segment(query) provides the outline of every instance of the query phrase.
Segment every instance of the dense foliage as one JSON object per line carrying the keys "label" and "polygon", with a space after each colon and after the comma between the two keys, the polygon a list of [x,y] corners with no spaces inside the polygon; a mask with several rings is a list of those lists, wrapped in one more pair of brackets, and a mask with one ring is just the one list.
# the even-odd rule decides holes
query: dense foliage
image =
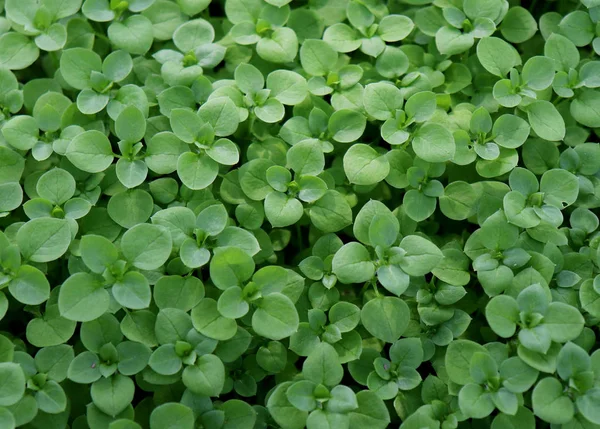
{"label": "dense foliage", "polygon": [[600,353],[596,338],[600,317],[600,144],[600,0],[519,2],[508,0],[0,0],[0,429],[76,429],[309,429],[600,428]]}

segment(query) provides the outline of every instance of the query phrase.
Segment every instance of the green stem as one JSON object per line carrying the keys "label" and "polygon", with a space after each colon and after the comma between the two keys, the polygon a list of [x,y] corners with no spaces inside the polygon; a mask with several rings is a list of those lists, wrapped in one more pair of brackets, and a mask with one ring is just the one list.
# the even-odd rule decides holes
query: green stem
{"label": "green stem", "polygon": [[529,11],[533,13],[534,10],[537,3],[537,0],[532,0],[532,1],[528,9]]}
{"label": "green stem", "polygon": [[301,228],[299,224],[296,224],[295,226],[296,230],[298,247],[301,249],[305,248],[304,247],[303,244],[302,233]]}
{"label": "green stem", "polygon": [[375,293],[376,297],[380,297],[380,294],[378,290],[377,281],[375,280],[371,280],[371,283],[373,287],[373,289]]}

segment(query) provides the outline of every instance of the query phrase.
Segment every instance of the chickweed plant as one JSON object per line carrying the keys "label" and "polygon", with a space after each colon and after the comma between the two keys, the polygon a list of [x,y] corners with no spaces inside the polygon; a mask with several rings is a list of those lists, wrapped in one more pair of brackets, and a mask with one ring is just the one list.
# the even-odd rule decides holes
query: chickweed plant
{"label": "chickweed plant", "polygon": [[0,429],[537,429],[600,429],[600,239],[598,211],[600,207],[600,0],[211,0],[0,0]]}

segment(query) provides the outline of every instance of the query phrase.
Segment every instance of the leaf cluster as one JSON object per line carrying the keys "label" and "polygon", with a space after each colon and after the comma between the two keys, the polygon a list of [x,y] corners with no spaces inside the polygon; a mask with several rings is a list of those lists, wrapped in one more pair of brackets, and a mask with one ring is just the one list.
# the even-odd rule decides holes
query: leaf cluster
{"label": "leaf cluster", "polygon": [[600,1],[409,0],[0,0],[0,429],[313,429],[600,428],[600,211]]}

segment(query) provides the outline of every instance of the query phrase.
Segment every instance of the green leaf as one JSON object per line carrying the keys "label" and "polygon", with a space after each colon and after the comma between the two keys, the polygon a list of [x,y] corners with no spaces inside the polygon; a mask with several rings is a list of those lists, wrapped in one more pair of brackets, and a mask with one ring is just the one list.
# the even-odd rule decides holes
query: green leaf
{"label": "green leaf", "polygon": [[224,138],[216,140],[206,152],[212,159],[220,164],[225,165],[233,165],[239,163],[239,151],[237,146],[231,140]]}
{"label": "green leaf", "polygon": [[113,161],[113,152],[109,141],[105,134],[95,130],[90,130],[82,133],[73,138],[67,148],[66,156],[72,164],[81,170],[90,173],[98,173],[107,169]]}
{"label": "green leaf", "polygon": [[267,404],[268,409],[271,415],[276,422],[290,429],[302,429],[305,425],[308,415],[308,413],[297,408],[289,401],[286,394],[293,382],[285,382],[278,385],[268,399]]}
{"label": "green leaf", "polygon": [[434,269],[443,257],[443,254],[436,245],[418,235],[411,235],[403,238],[399,246],[405,252],[399,262],[400,267],[408,274],[415,276],[423,275]]}
{"label": "green leaf", "polygon": [[388,84],[384,82],[374,83],[366,85],[364,95],[363,105],[368,114],[378,120],[384,121],[393,117],[397,109],[401,109],[403,104],[403,100],[401,92],[397,87]]}
{"label": "green leaf", "polygon": [[208,101],[200,107],[198,114],[200,118],[211,125],[216,136],[223,137],[233,134],[236,130],[240,121],[239,114],[235,104],[227,97],[219,97]]}
{"label": "green leaf", "polygon": [[388,209],[386,205],[379,201],[375,200],[370,200],[363,206],[356,217],[353,227],[353,232],[356,238],[363,243],[371,245],[369,234],[370,227],[375,217],[384,217],[387,219],[387,223],[399,225],[398,220],[394,214]]}
{"label": "green leaf", "polygon": [[512,43],[522,43],[532,38],[537,31],[537,23],[535,19],[528,10],[519,6],[511,7],[507,12],[500,27],[501,33],[506,40]]}
{"label": "green leaf", "polygon": [[31,220],[21,227],[17,233],[16,240],[25,259],[37,262],[49,262],[57,259],[63,255],[68,249],[71,242],[71,231],[68,222],[60,219],[46,218],[40,218]]}
{"label": "green leaf", "polygon": [[279,341],[270,341],[267,346],[261,346],[258,351],[256,356],[258,364],[264,369],[270,372],[279,372],[284,368],[287,362],[287,350]]}
{"label": "green leaf", "polygon": [[151,171],[161,174],[168,174],[174,172],[177,168],[177,162],[180,155],[189,149],[175,134],[167,131],[156,133],[149,141],[146,141],[147,147],[145,161]]}
{"label": "green leaf", "polygon": [[114,82],[119,82],[125,79],[133,69],[133,62],[131,57],[126,51],[118,50],[107,55],[102,64],[102,73],[110,80]]}
{"label": "green leaf", "polygon": [[439,197],[439,203],[440,209],[445,216],[454,220],[463,220],[471,216],[475,209],[475,204],[477,200],[477,193],[471,184],[461,181],[454,181],[447,186],[444,190],[444,194]]}
{"label": "green leaf", "polygon": [[0,147],[0,183],[15,182],[20,179],[24,169],[25,162],[23,157],[10,149],[5,147]]}
{"label": "green leaf", "polygon": [[5,316],[8,309],[8,299],[7,299],[5,294],[3,293],[1,294],[0,295],[0,320]]}
{"label": "green leaf", "polygon": [[253,94],[263,89],[265,82],[263,75],[257,68],[249,64],[242,63],[235,69],[234,76],[236,84],[241,91],[247,94]]}
{"label": "green leaf", "polygon": [[56,205],[62,205],[74,196],[76,189],[76,184],[75,180],[71,174],[64,170],[59,168],[55,168],[43,174],[39,179],[36,186],[36,190],[39,196],[50,201]]}
{"label": "green leaf", "polygon": [[277,293],[272,293],[262,298],[257,308],[252,317],[252,326],[255,332],[264,337],[274,340],[279,340],[288,337],[298,330],[299,316],[291,300],[284,295]]}
{"label": "green leaf", "polygon": [[544,173],[540,182],[540,191],[544,193],[544,202],[552,205],[562,210],[576,201],[579,191],[579,186],[577,177],[568,171],[559,169],[553,169]]}
{"label": "green leaf", "polygon": [[600,425],[594,327],[600,317],[600,284],[596,209],[600,206],[600,147],[596,142],[600,121],[599,0],[529,5],[501,0],[402,0],[403,6],[380,1],[316,0],[296,4],[286,0],[228,0],[210,6],[210,0],[0,0],[0,321],[0,371],[11,366],[0,379],[0,428],[178,429],[209,428],[353,429],[490,427],[494,429],[543,427],[588,428]]}
{"label": "green leaf", "polygon": [[517,298],[517,303],[520,311],[528,313],[535,313],[546,314],[549,305],[549,301],[547,291],[544,287],[539,284],[534,284],[529,286],[520,292]]}
{"label": "green leaf", "polygon": [[342,194],[333,190],[327,190],[325,194],[310,207],[309,213],[311,221],[315,227],[326,233],[339,231],[352,223],[352,211],[347,201]]}
{"label": "green leaf", "polygon": [[404,301],[398,298],[392,297],[380,297],[371,300],[362,307],[361,314],[361,320],[366,329],[375,337],[383,341],[391,343],[397,340],[407,328],[409,320],[409,311],[408,307]]}
{"label": "green leaf", "polygon": [[99,55],[89,49],[79,48],[72,48],[64,51],[61,56],[60,61],[61,74],[68,84],[77,89],[83,89],[91,86],[90,78],[92,73],[101,71],[102,61]]}
{"label": "green leaf", "polygon": [[346,302],[338,302],[331,307],[328,316],[330,323],[335,325],[342,333],[347,332],[351,332],[358,324],[360,320],[360,310],[356,305]]}
{"label": "green leaf", "polygon": [[568,380],[575,377],[579,374],[591,370],[591,360],[586,351],[579,346],[571,342],[567,342],[561,349],[557,358],[557,374],[564,380]]}
{"label": "green leaf", "polygon": [[142,184],[147,177],[148,169],[147,165],[141,160],[130,161],[125,159],[118,159],[116,166],[116,175],[120,182],[127,188],[134,188]]}
{"label": "green leaf", "polygon": [[298,222],[304,213],[304,209],[302,203],[297,199],[280,192],[272,192],[265,198],[264,204],[265,215],[273,227],[284,227],[292,225]]}
{"label": "green leaf", "polygon": [[341,282],[346,283],[361,283],[369,280],[375,275],[375,268],[370,255],[367,249],[359,243],[352,242],[345,245],[336,252],[332,262],[332,270]]}
{"label": "green leaf", "polygon": [[499,369],[503,385],[510,391],[516,393],[521,393],[529,390],[538,378],[538,372],[523,361],[519,357],[515,356],[505,360],[501,364]]}
{"label": "green leaf", "polygon": [[544,55],[554,61],[555,71],[567,71],[571,68],[576,67],[580,59],[580,55],[575,45],[567,38],[555,32],[547,38],[544,48]]}
{"label": "green leaf", "polygon": [[157,305],[160,309],[167,308],[177,308],[187,312],[197,305],[204,296],[204,285],[198,278],[194,277],[168,276],[162,276],[155,285],[153,291],[153,297]]}
{"label": "green leaf", "polygon": [[446,370],[451,381],[461,385],[465,385],[473,381],[470,374],[470,365],[472,357],[477,353],[487,353],[487,350],[482,346],[472,341],[460,339],[450,343],[446,351],[445,360]]}
{"label": "green leaf", "polygon": [[526,110],[531,127],[536,134],[545,140],[554,141],[561,141],[565,136],[565,124],[563,118],[555,107],[549,101],[536,101],[527,106]]}
{"label": "green leaf", "polygon": [[146,129],[146,120],[142,112],[134,106],[127,106],[119,115],[115,123],[115,131],[118,137],[122,140],[132,142],[138,142],[144,137]]}
{"label": "green leaf", "polygon": [[494,404],[492,401],[491,394],[485,391],[483,387],[477,384],[470,383],[464,386],[459,393],[459,405],[462,412],[469,417],[479,419],[487,417],[495,409]]}
{"label": "green leaf", "polygon": [[225,228],[216,238],[217,246],[220,247],[234,246],[238,247],[246,253],[253,256],[257,254],[261,249],[261,245],[253,234],[241,228],[231,226]]}
{"label": "green leaf", "polygon": [[491,396],[492,400],[494,404],[500,411],[509,415],[515,415],[518,409],[518,396],[504,388],[500,388],[497,392],[494,392]]}
{"label": "green leaf", "polygon": [[598,114],[598,90],[582,89],[581,91],[571,104],[570,109],[571,114],[575,120],[583,125],[590,127],[599,127],[600,121]]}
{"label": "green leaf", "polygon": [[262,59],[278,64],[292,62],[295,58],[298,51],[298,40],[296,34],[292,29],[285,27],[279,27],[274,30],[270,38],[262,38],[257,42],[256,50],[258,54]]}
{"label": "green leaf", "polygon": [[2,127],[2,134],[11,147],[22,150],[29,150],[37,144],[39,137],[39,131],[37,122],[33,117],[25,115],[20,115],[12,118]]}
{"label": "green leaf", "polygon": [[48,306],[42,317],[33,319],[27,324],[26,337],[29,342],[37,347],[51,346],[61,344],[69,340],[72,336],[76,327],[76,322],[61,317],[59,312],[58,305],[54,304]]}
{"label": "green leaf", "polygon": [[130,404],[133,399],[135,391],[135,386],[132,380],[128,377],[116,374],[109,378],[103,378],[93,383],[91,387],[91,395],[94,405],[107,414],[114,417],[126,409]]}
{"label": "green leaf", "polygon": [[294,72],[286,70],[277,70],[270,73],[267,77],[267,87],[271,92],[270,96],[276,99],[286,105],[296,105],[304,101],[308,93],[308,86],[305,78]]}
{"label": "green leaf", "polygon": [[504,338],[508,338],[514,335],[516,329],[516,325],[519,321],[519,309],[515,300],[511,297],[503,295],[494,297],[486,306],[485,311],[486,318],[490,326],[494,332]]}
{"label": "green leaf", "polygon": [[554,341],[562,343],[573,340],[579,336],[583,328],[584,320],[578,309],[567,304],[559,302],[553,302],[548,307],[548,309],[544,317],[544,325],[549,328],[551,338]]}
{"label": "green leaf", "polygon": [[381,38],[387,42],[397,42],[407,37],[412,31],[414,27],[414,24],[411,19],[403,15],[387,15],[380,21],[378,31]]}
{"label": "green leaf", "polygon": [[39,55],[39,48],[27,37],[19,33],[11,32],[5,32],[0,38],[0,66],[10,70],[21,70],[27,68],[37,60]]}
{"label": "green leaf", "polygon": [[533,391],[532,398],[533,411],[536,416],[547,422],[555,424],[563,424],[568,422],[573,418],[574,410],[574,405],[568,396],[564,395],[562,384],[556,378],[548,377],[539,381]]}
{"label": "green leaf", "polygon": [[0,365],[0,379],[4,380],[0,388],[0,406],[4,407],[14,405],[21,399],[25,392],[25,376],[20,365],[12,362],[2,362]]}
{"label": "green leaf", "polygon": [[170,124],[175,135],[186,143],[192,143],[202,136],[204,132],[210,136],[213,134],[210,128],[208,130],[204,125],[197,114],[187,109],[181,108],[176,108],[171,110],[170,115]]}
{"label": "green leaf", "polygon": [[253,428],[257,420],[257,411],[247,403],[241,400],[233,399],[223,403],[222,410],[224,411],[226,422],[225,429],[234,429],[238,428],[242,429],[247,428]]}
{"label": "green leaf", "polygon": [[405,338],[395,342],[390,349],[390,359],[396,364],[403,367],[418,368],[423,361],[424,354],[422,343],[417,338]]}
{"label": "green leaf", "polygon": [[[16,427],[16,423],[15,418],[9,409],[5,408],[1,408],[3,409],[0,409],[0,422],[2,425],[8,429],[13,429]],[[34,405],[35,404],[35,400],[33,400]]]}
{"label": "green leaf", "polygon": [[494,136],[494,141],[499,145],[505,148],[517,148],[524,144],[530,132],[530,126],[526,121],[514,115],[506,114],[499,117],[494,123],[492,133]]}
{"label": "green leaf", "polygon": [[255,264],[252,257],[238,247],[225,247],[216,250],[210,264],[210,271],[211,279],[217,287],[224,290],[233,286],[240,286],[251,277],[254,272]]}
{"label": "green leaf", "polygon": [[147,224],[139,224],[128,230],[123,236],[121,242],[121,246],[123,254],[135,267],[145,270],[153,270],[163,265],[170,256],[172,247],[172,240],[166,228],[160,226]]}
{"label": "green leaf", "polygon": [[357,393],[356,396],[358,404],[358,408],[350,413],[350,429],[358,429],[362,427],[371,427],[374,429],[383,429],[387,427],[390,422],[390,416],[384,402],[373,392],[364,390]]}
{"label": "green leaf", "polygon": [[369,242],[374,246],[390,247],[396,240],[399,233],[399,224],[396,218],[394,217],[375,215],[369,226]]}
{"label": "green leaf", "polygon": [[455,144],[453,136],[447,129],[440,125],[436,124],[426,124],[418,130],[413,139],[412,148],[419,157],[428,162],[444,162],[452,159],[455,152]]}
{"label": "green leaf", "polygon": [[559,24],[559,28],[560,32],[573,42],[576,46],[581,47],[588,45],[595,36],[595,26],[588,12],[582,11],[572,11],[563,18]]}
{"label": "green leaf", "polygon": [[468,33],[464,34],[458,29],[448,26],[443,26],[435,33],[436,48],[442,53],[446,55],[455,55],[466,51],[474,45],[474,39],[473,35]]}
{"label": "green leaf", "polygon": [[140,15],[133,15],[120,22],[114,22],[109,26],[107,31],[108,37],[114,46],[131,54],[138,55],[143,55],[151,48],[153,40],[153,33],[152,22],[144,16]]}
{"label": "green leaf", "polygon": [[470,365],[470,374],[472,379],[477,383],[484,384],[498,376],[498,368],[496,363],[490,355],[486,353],[478,353],[473,354]]}
{"label": "green leaf", "polygon": [[302,369],[302,373],[305,378],[314,383],[332,387],[338,385],[341,381],[344,373],[343,368],[339,362],[337,353],[333,347],[327,343],[321,343],[313,349],[303,364]]}
{"label": "green leaf", "polygon": [[329,119],[328,130],[332,138],[336,141],[342,143],[349,143],[357,140],[362,136],[366,126],[366,119],[361,113],[353,110],[346,109],[342,109],[334,112]]}
{"label": "green leaf", "polygon": [[324,76],[331,70],[337,56],[337,54],[325,41],[314,39],[306,40],[300,49],[300,61],[303,69],[309,74],[315,76]]}
{"label": "green leaf", "polygon": [[182,404],[173,402],[167,402],[169,403],[164,403],[155,408],[150,415],[150,423],[152,427],[158,429],[188,429],[193,427],[195,419],[193,410]]}
{"label": "green leaf", "polygon": [[544,90],[550,86],[555,76],[553,69],[553,63],[551,59],[543,56],[537,56],[529,59],[523,67],[521,76],[524,83],[530,88],[536,91]]}
{"label": "green leaf", "polygon": [[505,77],[512,68],[521,64],[521,59],[516,49],[506,42],[501,39],[494,37],[486,37],[481,39],[477,46],[477,57],[482,66],[489,72],[496,76]]}
{"label": "green leaf", "polygon": [[317,408],[317,402],[314,393],[316,385],[312,381],[306,380],[302,380],[292,384],[286,391],[286,396],[289,402],[296,408],[301,411],[310,412]]}
{"label": "green leaf", "polygon": [[437,101],[434,93],[429,91],[422,91],[414,94],[408,99],[405,106],[405,110],[408,117],[418,123],[425,122],[433,116],[437,107]]}
{"label": "green leaf", "polygon": [[357,32],[351,27],[343,23],[336,23],[326,28],[323,38],[327,43],[337,51],[345,53],[354,51],[361,46],[361,40],[360,40]]}
{"label": "green leaf", "polygon": [[110,299],[109,295],[100,279],[92,275],[83,272],[72,275],[65,281],[61,287],[58,300],[58,304],[61,316],[69,320],[85,322],[93,320],[99,317],[108,310]]}
{"label": "green leaf", "polygon": [[282,103],[275,99],[268,99],[265,103],[255,108],[254,111],[257,117],[264,122],[269,123],[275,123],[279,121],[284,117],[285,113],[285,109]]}
{"label": "green leaf", "polygon": [[237,325],[234,319],[229,319],[221,316],[218,310],[216,301],[209,298],[203,298],[199,304],[192,309],[191,316],[194,328],[207,337],[221,341],[225,341],[233,337],[237,330]]}
{"label": "green leaf", "polygon": [[50,292],[50,285],[45,275],[38,269],[32,266],[26,265],[21,265],[9,285],[9,290],[12,296],[18,301],[27,305],[38,305],[44,302],[49,298]]}
{"label": "green leaf", "polygon": [[210,43],[213,41],[215,35],[214,30],[210,24],[210,23],[202,19],[196,19],[187,22],[176,29],[173,35],[173,40],[178,49],[183,52],[191,51],[199,46]]}
{"label": "green leaf", "polygon": [[33,116],[36,120],[40,129],[44,131],[58,131],[61,127],[62,117],[70,106],[72,105],[72,101],[67,97],[61,94],[50,91],[41,96],[36,102],[33,109]]}
{"label": "green leaf", "polygon": [[209,353],[198,358],[195,364],[186,367],[181,378],[185,386],[197,395],[208,396],[219,396],[224,387],[225,379],[225,369],[222,361],[216,356]]}
{"label": "green leaf", "polygon": [[598,407],[600,404],[600,389],[596,388],[592,388],[586,392],[583,396],[579,396],[576,401],[578,411],[588,420],[593,423],[597,425],[600,420],[600,415],[598,412]]}
{"label": "green leaf", "polygon": [[398,296],[402,295],[410,285],[410,276],[404,272],[401,268],[396,265],[385,265],[377,268],[377,279],[382,285],[382,286],[395,295]]}
{"label": "green leaf", "polygon": [[389,173],[390,167],[387,158],[368,145],[359,143],[351,146],[344,156],[343,161],[344,171],[350,182],[359,185],[373,185],[383,180]]}
{"label": "green leaf", "polygon": [[122,306],[131,309],[140,309],[147,308],[151,302],[152,293],[147,280],[142,274],[135,272],[129,272],[124,275],[122,279],[113,284],[112,293],[116,301]]}
{"label": "green leaf", "polygon": [[219,298],[218,303],[218,309],[219,313],[228,318],[235,319],[240,318],[247,314],[249,309],[249,305],[245,300],[242,293],[242,289],[236,286],[232,286],[224,291]]}
{"label": "green leaf", "polygon": [[508,223],[504,214],[500,212],[497,212],[486,219],[482,226],[479,236],[481,242],[487,249],[494,250],[499,249],[503,250],[514,246],[518,238],[519,231],[518,228]]}
{"label": "green leaf", "polygon": [[153,208],[153,200],[151,195],[147,192],[140,189],[133,189],[117,193],[110,198],[107,206],[108,214],[114,222],[125,228],[131,228],[136,225],[146,222],[151,216]]}
{"label": "green leaf", "polygon": [[397,78],[403,74],[408,70],[410,62],[408,56],[403,51],[396,47],[390,46],[386,46],[383,51],[378,57],[376,61],[376,69],[379,74],[389,79]]}
{"label": "green leaf", "polygon": [[425,220],[433,214],[436,208],[437,203],[436,198],[427,196],[415,189],[412,189],[404,194],[403,202],[407,215],[413,220],[419,222]]}
{"label": "green leaf", "polygon": [[177,163],[177,174],[184,185],[193,190],[199,190],[204,189],[211,185],[217,177],[218,171],[218,163],[208,156],[203,154],[197,154],[190,152],[185,152],[179,156]]}
{"label": "green leaf", "polygon": [[325,159],[321,145],[318,141],[310,139],[297,143],[288,150],[286,157],[288,167],[298,174],[303,175],[318,175],[323,171],[325,164]]}

